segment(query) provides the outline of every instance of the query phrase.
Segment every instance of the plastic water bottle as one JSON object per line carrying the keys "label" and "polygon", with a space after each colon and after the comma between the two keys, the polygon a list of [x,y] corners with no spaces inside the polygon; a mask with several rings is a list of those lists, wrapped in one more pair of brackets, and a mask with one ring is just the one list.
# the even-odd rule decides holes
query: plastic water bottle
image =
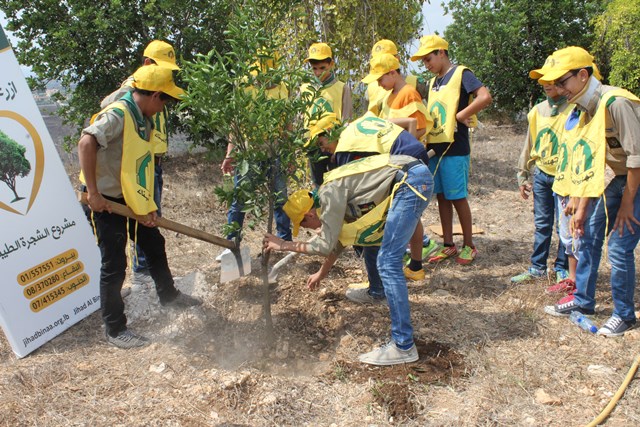
{"label": "plastic water bottle", "polygon": [[597,332],[598,328],[590,319],[581,313],[577,311],[570,312],[570,321],[578,326],[582,329],[588,332],[593,333]]}

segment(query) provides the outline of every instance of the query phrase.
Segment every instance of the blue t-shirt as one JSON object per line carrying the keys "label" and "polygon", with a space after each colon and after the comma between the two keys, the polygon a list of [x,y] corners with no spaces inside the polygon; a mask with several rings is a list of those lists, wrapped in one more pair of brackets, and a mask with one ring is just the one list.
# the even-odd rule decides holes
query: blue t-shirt
{"label": "blue t-shirt", "polygon": [[[446,151],[446,156],[462,156],[470,154],[470,148],[468,131],[468,127],[462,123],[457,122],[457,130],[454,134],[454,141],[451,145],[446,143],[428,144],[428,149],[434,149],[436,156],[440,156]],[[461,111],[468,106],[470,94],[484,86],[471,70],[465,69],[462,75],[462,82],[460,90],[460,97],[457,112]],[[437,77],[432,89],[434,91],[448,84],[457,67],[456,64],[441,80]]]}
{"label": "blue t-shirt", "polygon": [[[390,152],[391,155],[407,155],[422,161],[423,163],[428,164],[429,160],[426,149],[423,144],[410,133],[406,131],[402,131],[398,136],[392,145]],[[370,156],[380,154],[375,152],[339,152],[335,154],[335,161],[338,167],[355,160]]]}

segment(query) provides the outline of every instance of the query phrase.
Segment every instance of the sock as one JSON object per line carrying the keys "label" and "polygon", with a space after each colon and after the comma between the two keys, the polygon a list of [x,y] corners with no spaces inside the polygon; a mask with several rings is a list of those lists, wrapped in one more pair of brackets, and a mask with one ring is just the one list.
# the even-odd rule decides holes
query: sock
{"label": "sock", "polygon": [[422,260],[417,260],[411,259],[409,264],[408,265],[409,269],[413,271],[418,271],[422,269]]}

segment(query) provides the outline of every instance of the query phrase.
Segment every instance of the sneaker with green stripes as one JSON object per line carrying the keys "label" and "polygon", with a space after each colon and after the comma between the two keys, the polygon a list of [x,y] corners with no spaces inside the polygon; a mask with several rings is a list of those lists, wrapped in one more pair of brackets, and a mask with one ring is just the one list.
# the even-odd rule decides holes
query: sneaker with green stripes
{"label": "sneaker with green stripes", "polygon": [[456,246],[445,246],[441,247],[439,251],[429,258],[429,263],[438,263],[446,259],[457,255],[458,253]]}
{"label": "sneaker with green stripes", "polygon": [[431,256],[434,253],[439,250],[440,246],[438,243],[433,240],[430,240],[428,244],[422,248],[422,260],[424,260]]}
{"label": "sneaker with green stripes", "polygon": [[[440,245],[433,240],[430,240],[428,244],[422,248],[422,260],[425,260],[433,254],[440,249]],[[411,260],[410,250],[408,247],[403,257],[404,263],[407,266]]]}
{"label": "sneaker with green stripes", "polygon": [[520,284],[544,277],[545,277],[546,273],[545,271],[539,270],[533,267],[529,267],[528,270],[522,273],[515,276],[511,277],[510,282],[516,284]]}
{"label": "sneaker with green stripes", "polygon": [[459,264],[466,265],[471,263],[476,257],[478,252],[476,248],[468,246],[464,246],[455,261]]}

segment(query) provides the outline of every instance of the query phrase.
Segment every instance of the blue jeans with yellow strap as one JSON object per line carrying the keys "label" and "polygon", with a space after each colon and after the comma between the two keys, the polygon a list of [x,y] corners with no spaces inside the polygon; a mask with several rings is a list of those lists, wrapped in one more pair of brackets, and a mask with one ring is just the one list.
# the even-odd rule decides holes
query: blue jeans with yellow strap
{"label": "blue jeans with yellow strap", "polygon": [[[431,198],[433,190],[433,178],[427,166],[419,162],[408,170],[405,182],[396,189],[387,217],[382,241],[377,258],[377,269],[389,307],[391,319],[391,339],[401,348],[410,348],[413,344],[413,329],[411,324],[407,285],[403,270],[403,255],[419,221]],[[404,172],[399,171],[397,181],[403,180]],[[375,296],[375,291],[372,287],[370,293]],[[369,274],[370,280],[373,275]]]}

